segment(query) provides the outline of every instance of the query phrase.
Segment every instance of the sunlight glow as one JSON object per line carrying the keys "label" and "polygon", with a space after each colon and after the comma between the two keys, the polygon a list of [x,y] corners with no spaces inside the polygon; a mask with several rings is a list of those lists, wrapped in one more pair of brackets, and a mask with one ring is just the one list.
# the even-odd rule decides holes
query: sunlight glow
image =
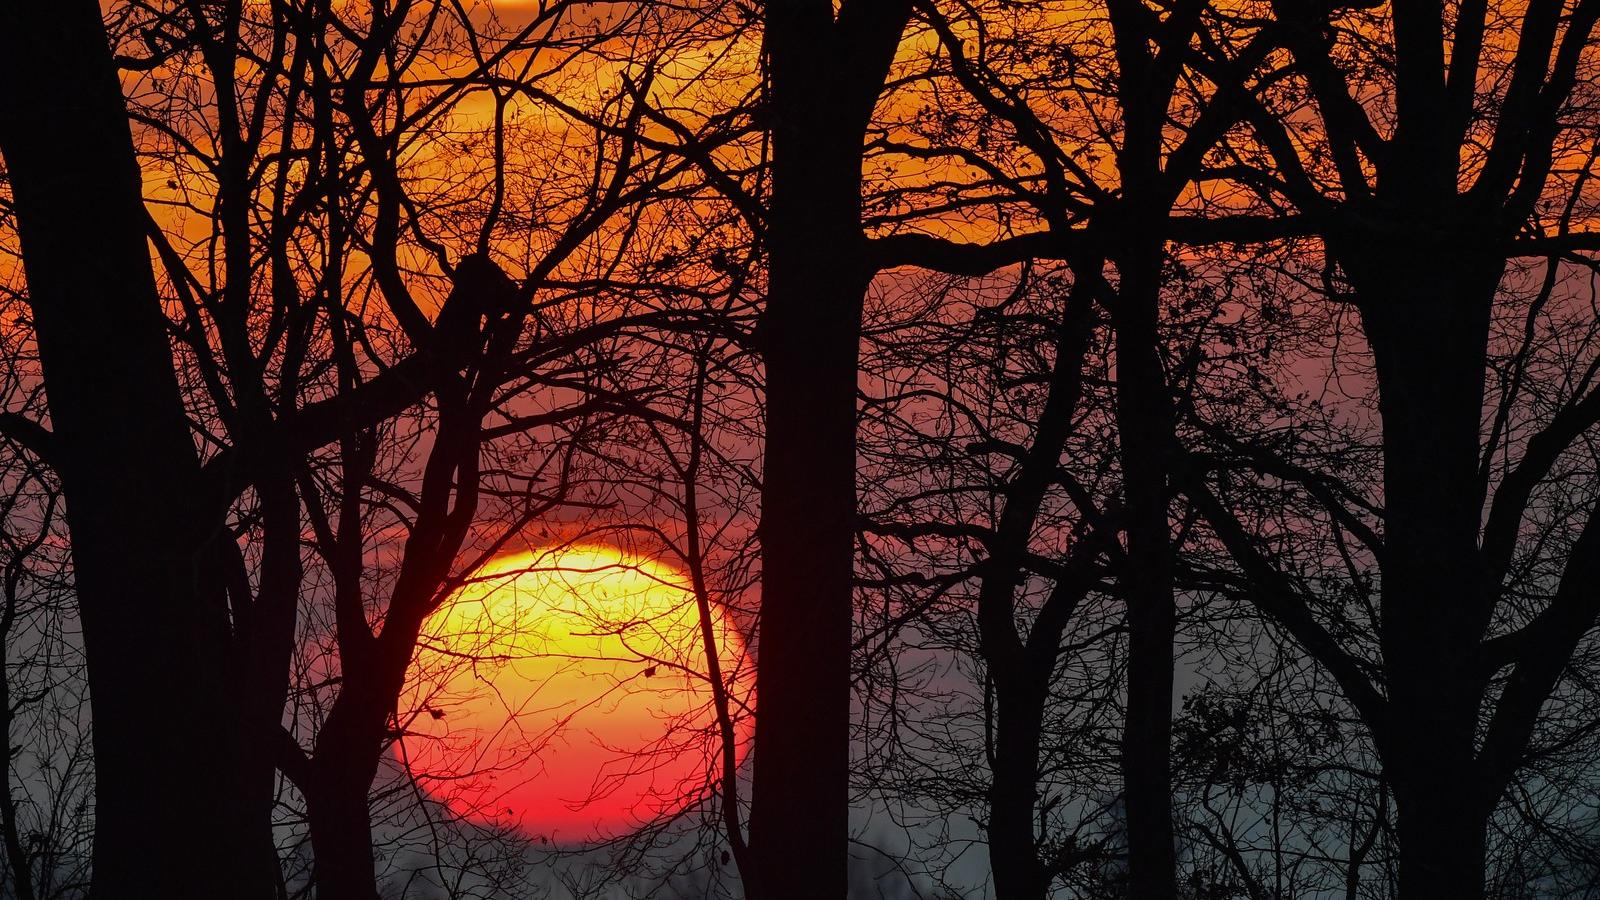
{"label": "sunlight glow", "polygon": [[[399,707],[409,718],[396,751],[430,795],[470,821],[514,827],[526,836],[568,844],[609,837],[681,811],[708,793],[719,776],[720,741],[705,657],[700,615],[686,575],[669,566],[631,556],[610,546],[578,545],[502,557],[484,567],[425,623],[410,686]],[[754,722],[740,706],[752,680],[740,636],[720,606],[711,605],[710,616],[725,680],[731,683],[734,725],[741,757]]]}

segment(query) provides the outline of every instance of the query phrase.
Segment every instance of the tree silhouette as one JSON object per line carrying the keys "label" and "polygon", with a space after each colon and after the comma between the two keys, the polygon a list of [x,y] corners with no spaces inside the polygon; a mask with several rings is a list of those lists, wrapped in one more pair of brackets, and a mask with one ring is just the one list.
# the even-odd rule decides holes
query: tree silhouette
{"label": "tree silhouette", "polygon": [[[0,619],[7,782],[0,813],[5,897],[355,897],[699,892],[764,900],[937,890],[1000,897],[1583,896],[1600,867],[1595,696],[1600,570],[1600,315],[1595,312],[1596,0],[1358,4],[1012,0],[787,0],[625,5],[299,0],[0,3]],[[544,845],[468,797],[504,760],[463,761],[441,773],[406,755],[445,711],[421,699],[430,617],[501,555],[594,540],[685,573],[682,611],[706,668],[641,656],[639,678],[681,675],[701,702],[621,767],[645,779],[693,762],[668,813],[591,846]],[[756,698],[742,697],[746,660],[721,658],[719,622],[748,636]],[[558,727],[518,752],[560,753]],[[618,783],[597,771],[593,801]]]}
{"label": "tree silhouette", "polygon": [[[237,678],[226,652],[228,620],[212,536],[224,507],[206,484],[189,434],[145,238],[148,226],[125,108],[97,3],[74,3],[55,8],[10,5],[1,13],[7,88],[0,103],[0,149],[5,155],[50,409],[51,431],[34,439],[61,479],[73,544],[74,580],[83,620],[96,749],[95,897],[135,896],[150,891],[183,895],[270,896],[277,879],[269,864],[263,785],[270,787],[271,761],[257,759],[249,738],[252,723],[229,703],[226,687]],[[198,859],[186,847],[205,834],[215,849]],[[160,718],[149,713],[155,698],[184,715]],[[91,243],[83,241],[82,223],[93,220],[102,237]]]}
{"label": "tree silhouette", "polygon": [[750,817],[751,895],[765,900],[845,893],[848,826],[849,700],[855,499],[856,380],[862,299],[874,270],[868,262],[861,218],[862,142],[910,13],[910,3],[848,0],[837,10],[826,0],[770,0],[763,9],[767,89],[763,111],[772,133],[771,190],[761,236],[768,258],[766,303],[755,339],[763,360],[766,417],[761,520],[762,599],[757,661],[758,715]]}
{"label": "tree silhouette", "polygon": [[[1307,605],[1277,564],[1253,550],[1238,521],[1203,488],[1195,493],[1207,516],[1258,584],[1264,605],[1336,677],[1371,731],[1396,803],[1402,895],[1483,896],[1486,823],[1528,747],[1543,709],[1582,637],[1594,624],[1590,544],[1600,533],[1582,504],[1568,512],[1578,528],[1563,544],[1556,585],[1545,607],[1506,619],[1507,588],[1536,489],[1597,419],[1586,377],[1578,377],[1543,423],[1510,437],[1505,423],[1523,386],[1513,377],[1485,433],[1485,383],[1507,261],[1522,255],[1561,256],[1586,245],[1588,158],[1564,159],[1584,122],[1578,88],[1591,63],[1596,7],[1535,2],[1508,14],[1521,30],[1516,45],[1499,46],[1487,5],[1463,4],[1447,20],[1443,7],[1395,6],[1392,11],[1276,9],[1297,90],[1314,99],[1318,115],[1308,131],[1278,107],[1294,90],[1266,93],[1248,116],[1276,169],[1270,190],[1293,205],[1325,244],[1334,295],[1354,306],[1369,350],[1382,434],[1382,533],[1364,533],[1379,570],[1379,669],[1368,668],[1307,614]],[[1313,141],[1317,156],[1295,147],[1297,133]]]}

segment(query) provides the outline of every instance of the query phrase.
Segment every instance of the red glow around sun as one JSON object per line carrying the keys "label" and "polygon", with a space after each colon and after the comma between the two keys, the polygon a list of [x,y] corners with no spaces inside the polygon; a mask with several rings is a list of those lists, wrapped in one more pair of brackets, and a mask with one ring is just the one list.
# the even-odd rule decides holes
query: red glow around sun
{"label": "red glow around sun", "polygon": [[[396,752],[430,794],[470,821],[513,825],[523,834],[563,843],[581,843],[616,834],[683,809],[720,778],[720,745],[698,608],[684,573],[610,547],[589,545],[539,551],[498,559],[488,565],[427,621],[413,670],[416,674],[399,709],[411,716]],[[738,631],[715,604],[710,617],[725,681],[729,682],[740,756],[748,744],[753,719],[740,705],[752,681]]]}

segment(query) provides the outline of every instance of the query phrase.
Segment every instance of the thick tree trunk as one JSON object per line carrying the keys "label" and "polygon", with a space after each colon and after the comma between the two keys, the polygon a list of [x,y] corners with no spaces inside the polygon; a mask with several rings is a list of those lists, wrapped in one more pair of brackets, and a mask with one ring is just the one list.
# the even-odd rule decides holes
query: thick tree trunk
{"label": "thick tree trunk", "polygon": [[1020,683],[1020,676],[1004,690],[997,690],[996,736],[989,802],[988,844],[996,900],[1047,900],[1051,876],[1040,857],[1036,831],[1038,795],[1038,764],[1043,711],[1047,700],[1042,685]]}
{"label": "thick tree trunk", "polygon": [[369,795],[381,749],[381,736],[372,737],[342,730],[331,735],[324,733],[310,768],[309,784],[305,785],[308,824],[313,854],[313,880],[319,900],[376,900],[378,893],[374,864]]}
{"label": "thick tree trunk", "polygon": [[1127,569],[1119,577],[1127,603],[1129,636],[1126,712],[1122,745],[1130,897],[1136,900],[1172,900],[1176,895],[1176,866],[1171,795],[1171,753],[1175,620],[1172,541],[1169,520],[1169,475],[1175,439],[1171,403],[1161,362],[1158,325],[1161,252],[1159,245],[1123,253],[1115,259],[1121,280],[1113,316],[1116,343],[1117,415],[1127,520]]}
{"label": "thick tree trunk", "polygon": [[836,13],[828,0],[768,0],[764,37],[770,60],[767,111],[772,123],[772,188],[765,240],[768,257],[768,296],[758,336],[766,378],[766,436],[762,496],[762,599],[757,651],[757,721],[749,829],[752,872],[746,874],[746,892],[759,900],[845,897],[848,851],[851,650],[853,617],[857,367],[862,303],[870,278],[861,221],[861,157],[866,127],[911,9],[904,0],[847,0]]}
{"label": "thick tree trunk", "polygon": [[271,897],[278,882],[276,862],[262,853],[271,810],[258,804],[261,774],[248,766],[242,718],[228,702],[229,616],[216,579],[213,511],[202,507],[197,456],[190,438],[147,248],[140,179],[122,96],[95,1],[9,4],[0,9],[0,146],[8,167],[54,433],[50,456],[62,479],[87,656],[94,730],[96,796],[93,897]]}
{"label": "thick tree trunk", "polygon": [[855,512],[856,379],[860,313],[866,280],[860,259],[859,188],[859,134],[828,147],[812,133],[775,141],[773,210],[767,236],[771,261],[768,304],[760,332],[766,371],[767,430],[762,501],[762,599],[757,668],[758,723],[755,737],[750,843],[755,870],[754,896],[767,900],[844,897],[846,874],[854,516]]}
{"label": "thick tree trunk", "polygon": [[1393,240],[1360,245],[1343,255],[1359,293],[1364,327],[1375,357],[1383,432],[1384,488],[1384,542],[1381,640],[1387,676],[1389,717],[1380,751],[1396,799],[1402,897],[1482,897],[1484,889],[1484,832],[1500,788],[1487,784],[1475,760],[1478,713],[1486,688],[1477,653],[1498,588],[1485,574],[1478,544],[1481,510],[1479,468],[1489,314],[1501,272],[1490,247],[1473,253],[1470,243],[1456,239],[1447,246],[1396,246]]}
{"label": "thick tree trunk", "polygon": [[[1493,806],[1484,804],[1474,785],[1472,771],[1455,764],[1436,760],[1430,770],[1408,771],[1397,780],[1405,782],[1405,789],[1396,788],[1399,853],[1399,896],[1405,900],[1446,897],[1473,900],[1485,897],[1486,856],[1485,851],[1487,820]],[[1400,739],[1420,737],[1413,732]],[[1396,769],[1391,765],[1386,774]]]}
{"label": "thick tree trunk", "polygon": [[[397,701],[401,692],[425,611],[412,591],[404,585],[398,588],[382,633],[359,647],[341,646],[344,679],[338,696],[319,733],[303,783],[313,855],[313,879],[318,900],[374,900],[378,896],[369,805],[370,790],[380,763]],[[402,574],[403,581],[417,576]]]}

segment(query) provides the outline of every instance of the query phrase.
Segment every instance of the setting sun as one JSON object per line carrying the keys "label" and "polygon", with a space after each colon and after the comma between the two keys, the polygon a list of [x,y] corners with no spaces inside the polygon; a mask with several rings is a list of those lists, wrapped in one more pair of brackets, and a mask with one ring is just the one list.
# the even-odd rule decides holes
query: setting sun
{"label": "setting sun", "polygon": [[[592,841],[677,812],[703,795],[718,776],[719,739],[698,608],[685,573],[607,546],[579,545],[501,557],[483,568],[427,621],[402,713],[411,717],[397,751],[431,795],[468,820],[509,824],[528,836],[564,843]],[[749,694],[742,639],[719,605],[709,610],[719,659],[735,700],[732,717],[741,755],[752,723],[737,702]]]}

